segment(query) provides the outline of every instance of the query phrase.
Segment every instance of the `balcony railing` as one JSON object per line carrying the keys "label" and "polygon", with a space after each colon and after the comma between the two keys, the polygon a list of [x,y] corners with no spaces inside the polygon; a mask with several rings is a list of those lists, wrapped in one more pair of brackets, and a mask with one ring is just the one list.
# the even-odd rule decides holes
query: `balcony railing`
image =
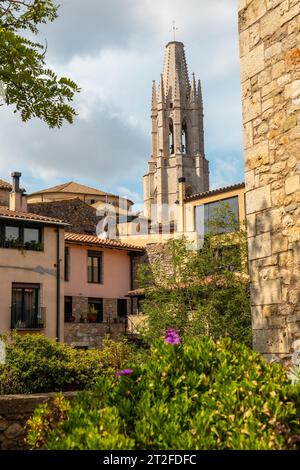
{"label": "balcony railing", "polygon": [[45,319],[46,307],[40,307],[36,310],[25,310],[16,305],[11,308],[11,329],[26,330],[39,330],[45,328]]}

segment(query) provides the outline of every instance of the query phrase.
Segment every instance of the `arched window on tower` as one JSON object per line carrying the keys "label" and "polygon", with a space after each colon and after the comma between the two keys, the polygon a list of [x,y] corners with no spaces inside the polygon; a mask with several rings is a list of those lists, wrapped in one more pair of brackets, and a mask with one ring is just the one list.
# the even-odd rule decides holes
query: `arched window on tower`
{"label": "arched window on tower", "polygon": [[182,153],[187,154],[188,150],[188,141],[187,128],[187,124],[185,118],[182,124]]}
{"label": "arched window on tower", "polygon": [[169,121],[169,153],[170,155],[174,154],[174,128],[173,121],[171,118]]}

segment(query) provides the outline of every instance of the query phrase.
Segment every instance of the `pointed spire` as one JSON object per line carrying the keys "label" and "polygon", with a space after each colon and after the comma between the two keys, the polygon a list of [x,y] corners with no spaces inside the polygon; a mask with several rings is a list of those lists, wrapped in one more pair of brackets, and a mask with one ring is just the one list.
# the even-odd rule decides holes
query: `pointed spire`
{"label": "pointed spire", "polygon": [[168,95],[170,89],[172,92],[172,99],[184,98],[188,95],[190,86],[186,61],[183,43],[174,41],[167,44],[166,48],[163,74],[164,80],[165,90]]}
{"label": "pointed spire", "polygon": [[201,109],[203,106],[203,102],[202,91],[201,82],[202,81],[198,80],[198,99]]}
{"label": "pointed spire", "polygon": [[161,73],[161,78],[159,87],[158,96],[158,103],[164,103],[165,101],[164,83],[164,81],[163,76]]}
{"label": "pointed spire", "polygon": [[193,72],[192,77],[192,82],[191,87],[190,100],[192,104],[196,103],[197,97],[197,93],[196,84],[195,75]]}
{"label": "pointed spire", "polygon": [[152,111],[156,111],[157,109],[157,97],[156,88],[156,84],[155,80],[153,80],[152,91]]}

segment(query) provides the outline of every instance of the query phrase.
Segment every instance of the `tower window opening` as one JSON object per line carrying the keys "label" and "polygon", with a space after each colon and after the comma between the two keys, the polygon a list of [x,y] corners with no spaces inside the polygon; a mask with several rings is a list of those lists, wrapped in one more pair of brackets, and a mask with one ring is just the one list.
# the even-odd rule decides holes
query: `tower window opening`
{"label": "tower window opening", "polygon": [[173,121],[174,120],[170,119],[169,124],[169,153],[170,155],[174,154],[174,130]]}
{"label": "tower window opening", "polygon": [[187,126],[186,121],[183,121],[182,128],[182,143],[181,145],[182,149],[182,153],[186,154],[188,149],[188,141],[187,130]]}

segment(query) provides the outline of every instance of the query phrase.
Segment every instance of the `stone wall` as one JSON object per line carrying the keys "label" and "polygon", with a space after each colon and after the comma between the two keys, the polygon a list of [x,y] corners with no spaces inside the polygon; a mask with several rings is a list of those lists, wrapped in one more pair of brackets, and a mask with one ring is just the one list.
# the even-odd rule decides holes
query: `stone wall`
{"label": "stone wall", "polygon": [[[55,393],[49,393],[45,394],[21,395],[14,395],[0,396],[0,450],[18,450],[27,449],[24,440],[26,433],[24,427],[28,419],[32,416],[35,409],[39,404],[50,401],[55,395]],[[77,392],[67,392],[63,395],[69,399],[73,399]]]}
{"label": "stone wall", "polygon": [[77,347],[94,348],[102,348],[103,339],[107,337],[113,340],[118,341],[126,334],[126,325],[125,321],[118,321],[120,322],[106,323],[65,323],[64,332],[64,339],[65,343],[71,344]]}
{"label": "stone wall", "polygon": [[246,203],[249,243],[249,256],[252,298],[252,311],[254,335],[254,348],[271,359],[288,357],[297,345],[296,340],[300,338],[300,139],[300,0],[239,0],[239,21],[243,112],[246,191]]}
{"label": "stone wall", "polygon": [[133,257],[133,261],[132,265],[133,271],[133,290],[140,288],[139,282],[139,278],[138,273],[141,265],[149,265],[154,264],[154,266],[156,262],[164,263],[166,272],[170,269],[170,260],[168,259],[167,248],[166,243],[152,243],[154,244],[149,244],[145,246],[145,251],[142,255]]}

